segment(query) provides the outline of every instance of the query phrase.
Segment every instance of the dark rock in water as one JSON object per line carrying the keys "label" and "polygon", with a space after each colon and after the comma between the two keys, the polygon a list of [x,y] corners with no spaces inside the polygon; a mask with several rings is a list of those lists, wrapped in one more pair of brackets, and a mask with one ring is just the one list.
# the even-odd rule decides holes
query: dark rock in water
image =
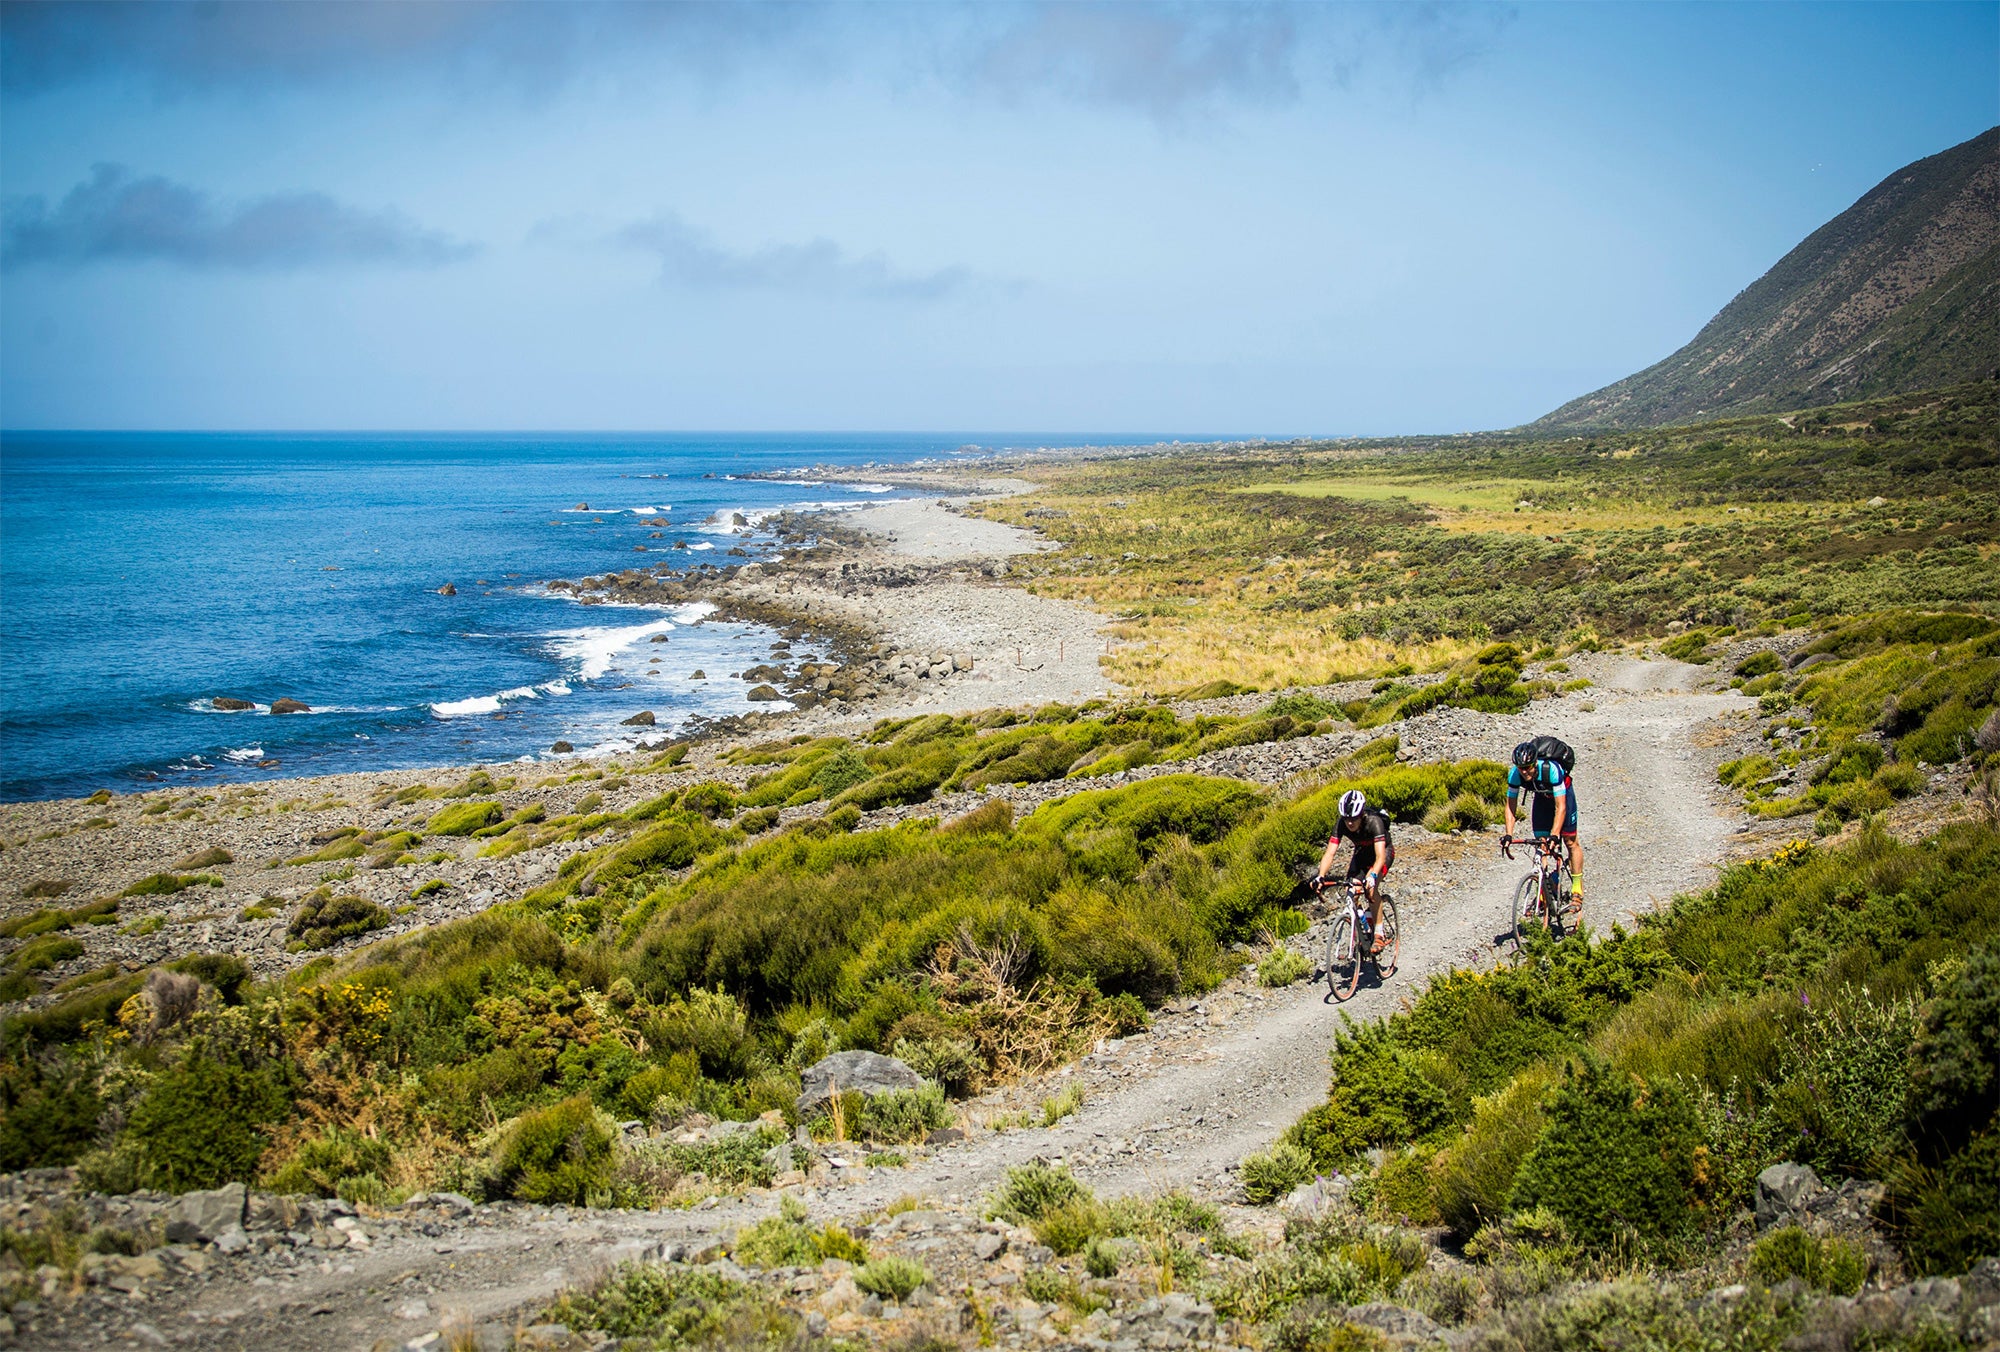
{"label": "dark rock in water", "polygon": [[312,712],[310,706],[298,700],[287,698],[282,698],[273,702],[269,709],[273,715]]}
{"label": "dark rock in water", "polygon": [[437,594],[445,596],[454,596],[458,594],[456,587],[452,583],[447,583],[437,589]]}
{"label": "dark rock in water", "polygon": [[733,547],[726,552],[731,556],[748,557],[750,552],[740,547]]}
{"label": "dark rock in water", "polygon": [[688,679],[693,680],[706,680],[707,678],[704,670],[700,669],[695,669],[690,675]]}
{"label": "dark rock in water", "polygon": [[590,509],[587,502],[579,502],[573,510],[580,511],[589,511]]}
{"label": "dark rock in water", "polygon": [[869,1096],[895,1091],[921,1088],[925,1082],[912,1068],[900,1060],[868,1051],[851,1050],[834,1053],[803,1071],[801,1078],[803,1088],[794,1105],[802,1117],[838,1093],[856,1092]]}
{"label": "dark rock in water", "polygon": [[752,701],[775,701],[783,699],[781,693],[771,685],[761,684],[754,687],[747,693],[746,698]]}
{"label": "dark rock in water", "polygon": [[651,637],[649,641],[653,643],[665,643],[669,641],[667,634],[656,634]]}
{"label": "dark rock in water", "polygon": [[783,667],[769,664],[758,664],[746,668],[741,674],[742,680],[758,682],[781,680],[785,678]]}
{"label": "dark rock in water", "polygon": [[249,710],[255,707],[252,701],[229,697],[212,697],[211,704],[214,709],[225,711],[236,711]]}
{"label": "dark rock in water", "polygon": [[572,744],[565,740],[560,740],[552,744],[550,749],[552,753],[562,754],[574,752],[574,748]]}
{"label": "dark rock in water", "polygon": [[256,762],[256,768],[268,770],[279,768],[281,762],[276,759],[267,759]]}
{"label": "dark rock in water", "polygon": [[651,711],[642,711],[622,721],[622,725],[635,726],[654,726],[656,722],[655,714]]}

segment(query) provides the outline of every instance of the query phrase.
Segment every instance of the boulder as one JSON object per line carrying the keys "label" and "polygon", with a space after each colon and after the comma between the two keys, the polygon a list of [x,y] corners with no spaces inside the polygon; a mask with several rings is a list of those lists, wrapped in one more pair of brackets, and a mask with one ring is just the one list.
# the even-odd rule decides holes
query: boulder
{"label": "boulder", "polygon": [[1442,1340],[1443,1330],[1427,1316],[1415,1310],[1387,1303],[1375,1302],[1348,1309],[1346,1317],[1350,1322],[1374,1329],[1383,1334],[1393,1344],[1432,1346]]}
{"label": "boulder", "polygon": [[245,1219],[248,1191],[243,1183],[237,1182],[213,1190],[190,1192],[181,1195],[169,1213],[166,1238],[173,1243],[207,1243],[233,1226],[240,1227]]}
{"label": "boulder", "polygon": [[455,585],[448,582],[437,589],[437,594],[444,596],[456,596],[458,593]]}
{"label": "boulder", "polygon": [[662,633],[651,636],[649,642],[657,644],[667,643],[669,640],[666,634]]}
{"label": "boulder", "polygon": [[971,653],[962,651],[952,654],[952,665],[955,671],[966,672],[974,670],[974,659]]}
{"label": "boulder", "polygon": [[650,727],[655,725],[656,721],[655,714],[651,711],[642,711],[622,720],[622,725],[633,726],[643,726]]}
{"label": "boulder", "polygon": [[232,697],[218,696],[211,699],[211,704],[214,709],[222,711],[242,711],[254,709],[255,705],[252,701]]}
{"label": "boulder", "polygon": [[706,680],[707,678],[704,670],[697,669],[690,673],[688,679],[693,680]]}
{"label": "boulder", "polygon": [[571,743],[565,740],[559,740],[550,746],[551,752],[557,754],[565,754],[573,752],[575,748]]}
{"label": "boulder", "polygon": [[856,1092],[869,1096],[896,1091],[921,1088],[925,1082],[912,1068],[898,1059],[863,1050],[835,1052],[807,1069],[801,1075],[803,1089],[795,1102],[796,1111],[803,1117],[838,1093]]}
{"label": "boulder", "polygon": [[2000,708],[1989,714],[1974,736],[1975,745],[1981,750],[1990,753],[2000,750]]}
{"label": "boulder", "polygon": [[282,698],[273,702],[269,712],[275,715],[311,712],[311,707],[303,702],[289,698]]}
{"label": "boulder", "polygon": [[783,700],[783,696],[777,689],[768,684],[761,684],[754,687],[746,693],[746,698],[751,701],[769,702]]}
{"label": "boulder", "polygon": [[1756,1225],[1760,1231],[1785,1223],[1802,1211],[1814,1196],[1825,1190],[1825,1186],[1811,1166],[1788,1162],[1768,1166],[1757,1178]]}

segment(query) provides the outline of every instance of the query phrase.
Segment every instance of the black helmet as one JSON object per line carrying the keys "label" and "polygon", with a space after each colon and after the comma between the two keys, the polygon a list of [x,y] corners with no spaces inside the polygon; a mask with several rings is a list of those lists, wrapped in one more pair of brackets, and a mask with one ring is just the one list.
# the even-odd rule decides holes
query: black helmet
{"label": "black helmet", "polygon": [[1513,765],[1525,773],[1532,770],[1538,761],[1533,741],[1524,741],[1513,748],[1512,757]]}

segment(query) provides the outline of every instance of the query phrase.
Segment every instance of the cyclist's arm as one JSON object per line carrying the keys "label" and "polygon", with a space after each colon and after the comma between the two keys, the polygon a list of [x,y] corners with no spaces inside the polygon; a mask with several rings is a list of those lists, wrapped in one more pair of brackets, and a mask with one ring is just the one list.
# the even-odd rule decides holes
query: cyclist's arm
{"label": "cyclist's arm", "polygon": [[1337,859],[1339,836],[1335,835],[1328,842],[1318,866],[1318,876],[1323,878],[1331,876]]}
{"label": "cyclist's arm", "polygon": [[1387,864],[1387,839],[1379,836],[1374,842],[1374,859],[1369,870],[1369,878],[1371,886],[1382,878],[1386,872]]}
{"label": "cyclist's arm", "polygon": [[1518,795],[1518,791],[1510,787],[1506,796],[1505,807],[1505,836],[1510,838],[1514,835],[1516,827],[1516,806]]}
{"label": "cyclist's arm", "polygon": [[1556,802],[1552,835],[1560,837],[1568,815],[1568,807],[1570,799],[1569,787],[1566,780],[1562,792],[1555,796]]}

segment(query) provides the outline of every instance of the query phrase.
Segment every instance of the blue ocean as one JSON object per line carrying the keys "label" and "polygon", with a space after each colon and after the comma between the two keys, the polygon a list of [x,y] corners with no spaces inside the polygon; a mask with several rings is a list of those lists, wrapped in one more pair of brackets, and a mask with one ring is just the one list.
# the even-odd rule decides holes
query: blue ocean
{"label": "blue ocean", "polygon": [[[635,731],[619,721],[639,707],[655,710],[660,734],[696,715],[718,716],[751,708],[728,674],[769,651],[770,631],[701,617],[703,612],[583,605],[543,590],[545,581],[665,563],[725,562],[728,547],[759,544],[754,525],[779,508],[855,505],[895,495],[887,485],[838,486],[734,477],[816,464],[893,465],[962,455],[967,444],[1049,444],[1062,439],[929,435],[354,435],[13,433],[0,438],[0,697],[5,698],[0,793],[8,800],[440,764],[494,763],[544,755],[560,739],[585,752],[630,746]],[[271,714],[277,699],[302,701],[311,713]],[[746,538],[724,526],[739,511],[754,527]],[[250,701],[252,710],[218,711],[216,697]]]}

